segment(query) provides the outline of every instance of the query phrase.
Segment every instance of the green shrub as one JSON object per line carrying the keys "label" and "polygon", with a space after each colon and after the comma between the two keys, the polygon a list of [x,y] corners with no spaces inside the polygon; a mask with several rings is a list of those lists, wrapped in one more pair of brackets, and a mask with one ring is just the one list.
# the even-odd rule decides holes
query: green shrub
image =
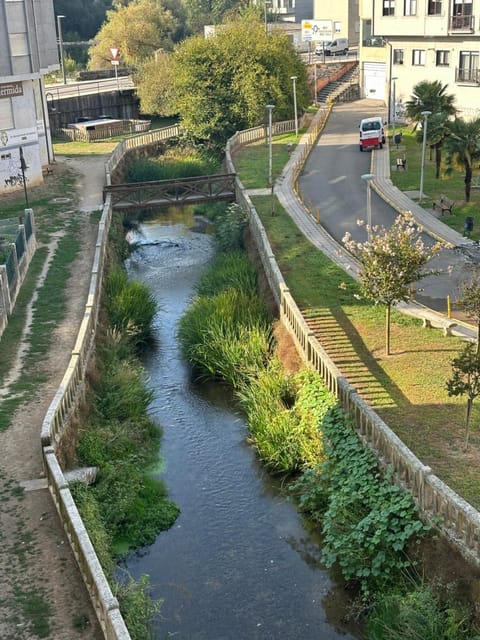
{"label": "green shrub", "polygon": [[234,203],[228,206],[223,216],[216,218],[215,225],[214,237],[217,250],[221,252],[227,252],[242,249],[244,245],[243,240],[243,235],[248,219],[246,214],[238,204]]}
{"label": "green shrub", "polygon": [[480,635],[472,630],[471,619],[471,613],[451,602],[442,602],[440,597],[427,585],[420,584],[405,593],[399,592],[390,592],[378,595],[367,625],[369,640],[480,640]]}
{"label": "green shrub", "polygon": [[157,636],[155,634],[153,623],[161,608],[162,600],[152,600],[149,594],[150,585],[148,576],[142,575],[137,582],[131,578],[125,583],[116,583],[114,593],[118,600],[122,614],[132,640],[155,640]]}
{"label": "green shrub", "polygon": [[100,506],[90,488],[85,484],[78,482],[70,483],[70,488],[74,499],[98,558],[107,576],[111,575],[115,565],[112,557],[111,548],[111,539],[106,530],[101,512]]}
{"label": "green shrub", "polygon": [[149,159],[141,158],[131,161],[128,167],[126,179],[127,182],[138,182],[164,180],[169,180],[209,175],[213,175],[219,172],[219,165],[217,161],[207,155],[200,149],[189,146],[186,146],[182,149],[176,146],[174,151],[167,149],[158,157]]}
{"label": "green shrub", "polygon": [[135,466],[128,462],[116,461],[101,469],[97,483],[94,488],[95,497],[101,505],[102,515],[106,530],[111,537],[112,543],[118,554],[120,549],[125,553],[130,549],[152,544],[160,531],[170,528],[178,516],[180,510],[173,502],[167,499],[165,486],[160,480],[147,476],[142,469]]}
{"label": "green shrub", "polygon": [[151,338],[151,324],[156,311],[156,301],[146,286],[139,282],[129,281],[126,272],[122,269],[116,269],[109,273],[106,280],[105,308],[109,324],[113,332],[117,332],[136,347],[144,345]]}
{"label": "green shrub", "polygon": [[326,390],[318,375],[311,371],[306,370],[294,375],[286,376],[278,360],[273,359],[265,369],[258,371],[246,380],[238,393],[241,405],[246,414],[249,431],[260,458],[273,471],[290,473],[316,465],[323,459],[321,437],[321,425],[324,414],[334,401],[332,397]]}

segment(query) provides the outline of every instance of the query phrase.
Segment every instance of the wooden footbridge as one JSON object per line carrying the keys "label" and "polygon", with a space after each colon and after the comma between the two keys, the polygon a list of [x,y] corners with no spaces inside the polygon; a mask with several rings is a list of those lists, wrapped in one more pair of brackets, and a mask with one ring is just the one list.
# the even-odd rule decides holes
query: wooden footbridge
{"label": "wooden footbridge", "polygon": [[112,207],[118,210],[157,208],[174,205],[181,206],[210,201],[234,201],[236,196],[235,185],[236,174],[232,173],[178,179],[118,184],[104,187],[104,201],[107,194],[111,194]]}

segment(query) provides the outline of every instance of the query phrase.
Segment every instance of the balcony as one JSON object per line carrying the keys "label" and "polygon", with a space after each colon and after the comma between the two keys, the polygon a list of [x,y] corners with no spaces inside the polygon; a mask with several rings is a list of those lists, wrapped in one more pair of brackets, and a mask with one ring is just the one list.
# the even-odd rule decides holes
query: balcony
{"label": "balcony", "polygon": [[475,16],[471,15],[457,15],[455,16],[450,16],[449,21],[449,32],[462,33],[474,33],[474,26]]}
{"label": "balcony", "polygon": [[462,84],[465,84],[479,86],[480,84],[480,69],[468,69],[456,68],[455,73],[455,82]]}

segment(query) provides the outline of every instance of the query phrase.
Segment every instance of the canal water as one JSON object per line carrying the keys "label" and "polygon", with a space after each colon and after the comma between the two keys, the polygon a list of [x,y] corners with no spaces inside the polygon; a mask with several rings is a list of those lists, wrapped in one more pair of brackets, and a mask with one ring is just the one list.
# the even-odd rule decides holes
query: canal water
{"label": "canal water", "polygon": [[159,474],[164,480],[170,496],[180,507],[181,513],[174,526],[158,536],[154,544],[129,557],[124,566],[136,578],[145,573],[150,576],[153,597],[164,600],[156,625],[157,639],[174,638],[180,640],[326,640],[354,638],[339,621],[345,617],[343,590],[330,579],[321,563],[318,542],[305,526],[294,505],[288,501],[280,481],[265,473],[248,441],[245,423],[226,392],[217,385],[196,383],[181,356],[176,336],[178,321],[192,302],[198,278],[213,256],[211,236],[196,229],[192,216],[184,210],[179,214],[169,213],[143,224],[133,240],[140,244],[126,264],[131,278],[141,280],[149,287],[159,306],[154,325],[156,345],[144,360],[150,385],[156,394],[150,411],[163,430]]}

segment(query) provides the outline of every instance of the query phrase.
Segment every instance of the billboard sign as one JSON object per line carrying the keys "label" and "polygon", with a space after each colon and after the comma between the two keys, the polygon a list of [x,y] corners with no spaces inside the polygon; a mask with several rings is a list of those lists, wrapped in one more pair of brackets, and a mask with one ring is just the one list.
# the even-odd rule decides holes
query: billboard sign
{"label": "billboard sign", "polygon": [[333,21],[329,20],[302,20],[302,40],[310,42],[324,42],[331,41],[333,37]]}

